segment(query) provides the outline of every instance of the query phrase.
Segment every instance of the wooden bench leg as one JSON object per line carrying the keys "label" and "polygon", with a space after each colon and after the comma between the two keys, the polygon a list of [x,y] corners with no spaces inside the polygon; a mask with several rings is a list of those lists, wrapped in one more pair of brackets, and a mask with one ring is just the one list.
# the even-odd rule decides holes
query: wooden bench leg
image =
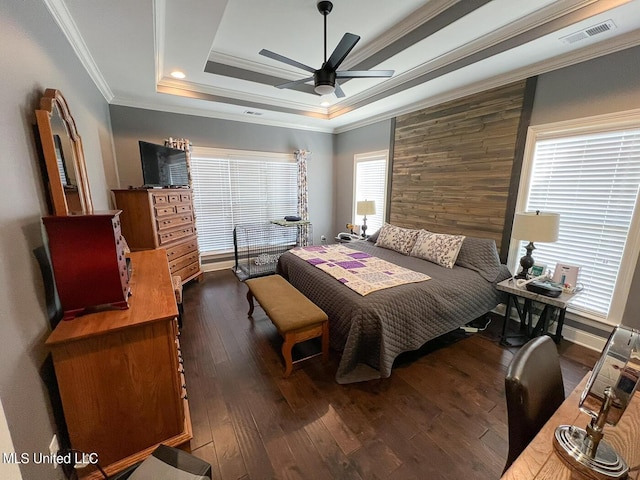
{"label": "wooden bench leg", "polygon": [[251,317],[254,311],[254,306],[253,295],[251,291],[252,290],[248,290],[246,295],[249,305],[248,317]]}
{"label": "wooden bench leg", "polygon": [[328,321],[324,321],[322,328],[322,336],[321,340],[322,344],[322,359],[323,363],[327,363],[329,356],[329,332]]}
{"label": "wooden bench leg", "polygon": [[295,335],[287,333],[284,338],[284,342],[282,346],[282,353],[285,363],[285,370],[284,377],[287,378],[292,372],[292,367],[293,363],[292,358],[292,349],[296,342]]}

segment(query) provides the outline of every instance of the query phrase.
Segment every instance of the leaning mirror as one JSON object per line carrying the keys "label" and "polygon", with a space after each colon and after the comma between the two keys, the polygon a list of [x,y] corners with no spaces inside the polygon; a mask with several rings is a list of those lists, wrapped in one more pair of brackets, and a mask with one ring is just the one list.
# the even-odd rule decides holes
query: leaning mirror
{"label": "leaning mirror", "polygon": [[93,209],[87,175],[81,138],[77,131],[75,122],[69,110],[66,100],[59,90],[47,89],[40,101],[40,107],[35,113],[46,168],[47,182],[53,213],[58,216],[74,213],[91,213]]}
{"label": "leaning mirror", "polygon": [[554,444],[561,457],[576,469],[589,478],[602,479],[626,478],[629,468],[625,462],[611,445],[603,438],[605,424],[615,426],[621,418],[640,382],[640,331],[618,325],[612,333],[587,383],[579,404],[581,410],[592,417],[585,430],[572,425],[559,426],[555,431]]}

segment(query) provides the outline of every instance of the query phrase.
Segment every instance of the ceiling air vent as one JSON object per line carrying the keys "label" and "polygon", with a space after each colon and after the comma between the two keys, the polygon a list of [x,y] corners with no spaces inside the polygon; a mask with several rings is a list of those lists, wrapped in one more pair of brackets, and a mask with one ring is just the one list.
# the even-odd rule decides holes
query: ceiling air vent
{"label": "ceiling air vent", "polygon": [[608,20],[599,24],[591,26],[587,28],[572,34],[566,36],[561,38],[560,40],[567,44],[572,44],[577,42],[594,36],[602,33],[616,29],[616,26],[612,20]]}
{"label": "ceiling air vent", "polygon": [[243,114],[247,115],[256,116],[260,116],[264,114],[261,112],[246,110],[248,111],[244,111]]}

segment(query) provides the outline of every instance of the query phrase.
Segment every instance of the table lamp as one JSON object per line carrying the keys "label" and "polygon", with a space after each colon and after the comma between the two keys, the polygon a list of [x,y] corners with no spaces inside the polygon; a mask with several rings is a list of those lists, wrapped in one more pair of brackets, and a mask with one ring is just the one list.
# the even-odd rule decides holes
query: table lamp
{"label": "table lamp", "polygon": [[375,205],[375,201],[371,200],[371,201],[365,199],[364,201],[357,201],[356,211],[357,215],[363,215],[362,236],[366,239],[366,232],[367,228],[366,221],[367,220],[366,215],[374,215],[376,212]]}
{"label": "table lamp", "polygon": [[588,478],[603,479],[615,479],[626,478],[630,468],[616,451],[613,446],[603,439],[605,424],[615,426],[621,418],[640,382],[640,331],[617,325],[610,336],[600,358],[594,368],[583,392],[579,404],[580,410],[592,417],[585,430],[572,425],[560,425],[554,432],[554,446],[559,455],[572,467]]}
{"label": "table lamp", "polygon": [[534,260],[531,254],[535,247],[533,242],[555,242],[558,238],[560,214],[544,212],[539,211],[533,212],[521,212],[515,214],[511,237],[515,239],[529,241],[529,243],[526,247],[526,254],[520,260],[521,270],[515,278],[527,279],[529,269],[534,265]]}

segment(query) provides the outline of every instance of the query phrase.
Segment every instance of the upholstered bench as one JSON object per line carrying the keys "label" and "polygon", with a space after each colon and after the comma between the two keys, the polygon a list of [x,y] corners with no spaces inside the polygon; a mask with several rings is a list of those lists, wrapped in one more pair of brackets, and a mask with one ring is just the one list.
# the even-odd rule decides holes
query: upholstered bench
{"label": "upholstered bench", "polygon": [[325,313],[282,277],[279,274],[245,280],[248,287],[247,297],[249,304],[248,316],[252,317],[254,309],[254,297],[285,340],[282,346],[282,353],[285,363],[285,378],[291,374],[293,362],[292,357],[292,347],[296,344],[312,338],[321,337],[323,362],[328,360],[329,340],[328,317]]}

